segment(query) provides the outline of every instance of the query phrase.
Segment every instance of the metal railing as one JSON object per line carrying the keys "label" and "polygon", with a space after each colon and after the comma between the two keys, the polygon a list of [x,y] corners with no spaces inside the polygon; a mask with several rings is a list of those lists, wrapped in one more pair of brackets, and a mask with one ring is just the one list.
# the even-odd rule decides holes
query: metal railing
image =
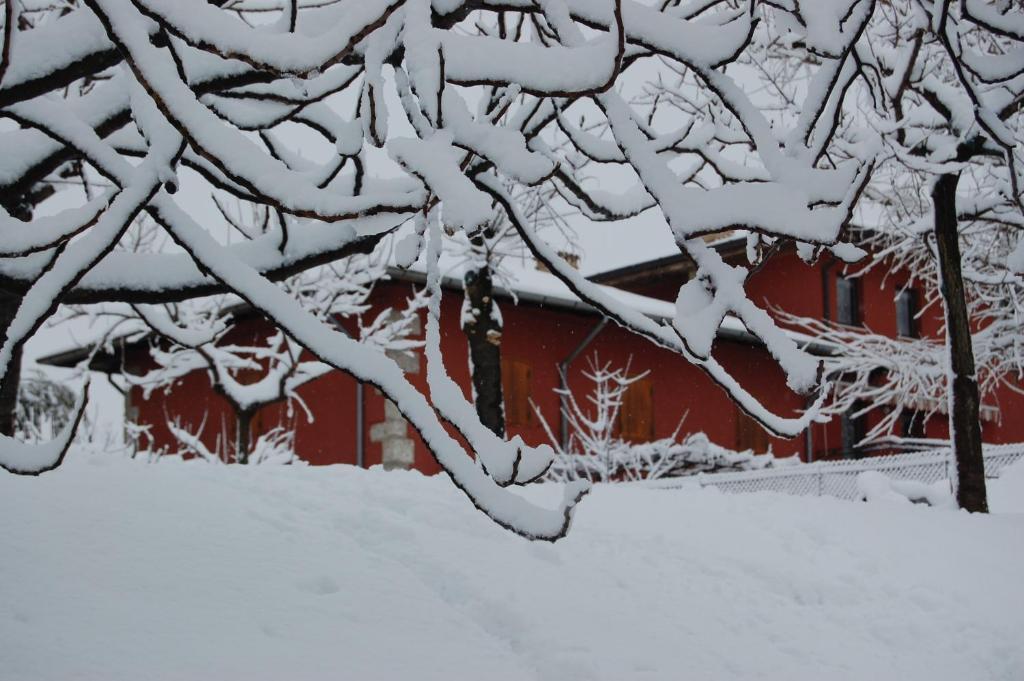
{"label": "metal railing", "polygon": [[[668,489],[697,484],[703,487],[713,486],[724,492],[737,493],[769,491],[795,495],[830,496],[851,500],[859,498],[856,477],[863,471],[879,471],[893,479],[917,481],[930,484],[942,480],[950,480],[955,470],[955,463],[950,449],[938,449],[922,452],[872,457],[855,460],[821,462],[743,472],[721,473],[702,473],[688,477],[659,479],[645,482],[645,486]],[[1003,468],[1024,457],[1024,442],[1005,445],[986,445],[984,452],[986,476],[990,478],[998,477]]]}

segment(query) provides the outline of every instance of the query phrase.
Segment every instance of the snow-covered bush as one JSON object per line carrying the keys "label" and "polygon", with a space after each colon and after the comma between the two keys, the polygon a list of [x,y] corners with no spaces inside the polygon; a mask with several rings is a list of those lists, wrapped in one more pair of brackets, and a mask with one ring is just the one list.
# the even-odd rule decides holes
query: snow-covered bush
{"label": "snow-covered bush", "polygon": [[902,504],[918,503],[940,508],[956,508],[956,502],[951,492],[949,480],[939,480],[932,484],[911,480],[898,480],[890,478],[880,471],[864,471],[857,476],[856,483],[860,500],[868,502],[882,502]]}
{"label": "snow-covered bush", "polygon": [[674,477],[709,472],[756,470],[798,464],[799,457],[776,458],[771,452],[756,452],[752,450],[738,451],[713,443],[704,432],[694,432],[679,441],[675,436],[648,443],[633,444],[628,450],[628,458],[623,466],[639,472],[643,478]]}
{"label": "snow-covered bush", "polygon": [[702,432],[691,433],[681,440],[671,437],[645,443],[632,443],[619,439],[610,440],[604,450],[587,453],[577,453],[558,450],[549,477],[554,480],[586,479],[593,481],[627,481],[693,475],[704,472],[721,472],[755,470],[799,463],[796,457],[780,459],[769,453],[756,453],[751,450],[737,451],[715,444]]}
{"label": "snow-covered bush", "polygon": [[160,451],[144,450],[133,452],[133,457],[152,462],[158,462],[162,456],[174,456],[217,464],[230,462],[252,465],[283,465],[303,463],[294,450],[294,429],[281,426],[277,426],[258,436],[243,459],[235,458],[235,451],[222,439],[217,439],[217,444],[212,450],[203,442],[202,437],[205,422],[199,425],[197,433],[182,426],[178,420],[169,420],[166,425],[179,445],[176,451]]}
{"label": "snow-covered bush", "polygon": [[791,463],[798,459],[776,459],[770,452],[734,451],[714,443],[702,432],[691,433],[684,438],[679,438],[685,416],[672,436],[649,442],[632,443],[620,437],[618,424],[624,396],[630,385],[643,378],[647,373],[631,375],[628,367],[616,368],[609,362],[602,362],[596,354],[588,359],[588,368],[582,372],[589,384],[589,390],[581,400],[570,390],[561,388],[554,391],[562,398],[562,417],[568,426],[566,443],[559,441],[538,407],[534,404],[533,409],[549,437],[556,454],[547,479],[561,481],[583,479],[593,482],[624,481],[690,475],[702,472],[730,470],[751,470]]}
{"label": "snow-covered bush", "polygon": [[249,458],[249,464],[254,465],[294,465],[302,462],[294,452],[294,431],[281,427],[276,427],[258,436]]}
{"label": "snow-covered bush", "polygon": [[33,441],[48,440],[63,429],[72,417],[75,404],[75,396],[73,391],[65,385],[49,378],[43,372],[36,370],[28,373],[20,380],[15,424],[16,432],[20,438]]}

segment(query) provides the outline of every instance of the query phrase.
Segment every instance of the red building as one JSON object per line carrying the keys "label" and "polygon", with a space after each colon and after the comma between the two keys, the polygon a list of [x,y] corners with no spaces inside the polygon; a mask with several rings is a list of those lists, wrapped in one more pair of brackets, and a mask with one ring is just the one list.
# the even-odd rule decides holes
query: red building
{"label": "red building", "polygon": [[[680,435],[701,430],[715,443],[738,450],[772,451],[776,456],[800,455],[805,461],[853,455],[841,418],[812,428],[802,436],[788,440],[771,437],[732,404],[725,392],[685,359],[610,323],[568,291],[552,274],[533,270],[523,272],[515,292],[496,289],[504,322],[502,361],[508,430],[535,445],[549,438],[530,405],[534,402],[556,433],[560,419],[559,397],[560,369],[565,369],[570,389],[583,393],[588,387],[581,371],[592,354],[621,367],[629,361],[630,373],[650,372],[628,390],[620,416],[621,436],[637,442],[672,436],[685,415]],[[295,429],[295,452],[312,464],[344,463],[371,466],[388,460],[408,462],[426,474],[441,470],[417,436],[374,388],[362,386],[345,374],[336,371],[298,389],[314,418],[308,422],[303,410],[277,405],[260,410],[253,422],[253,438],[280,424]],[[894,336],[900,332],[936,336],[941,329],[941,309],[911,323],[897,311],[914,299],[897,297],[906,280],[877,268],[854,280],[844,277],[844,264],[828,255],[807,266],[791,248],[774,253],[750,279],[746,288],[753,301],[804,316],[866,325],[876,332]],[[178,449],[166,425],[168,413],[194,427],[206,420],[203,439],[209,448],[234,440],[234,417],[224,400],[213,392],[206,371],[195,371],[168,392],[155,392],[147,399],[134,387],[125,404],[129,419],[149,426],[155,448]],[[736,319],[726,319],[715,346],[714,356],[753,394],[781,415],[796,415],[807,399],[790,391],[776,363]],[[691,274],[691,266],[681,254],[594,275],[590,279],[610,287],[625,303],[653,317],[671,318],[678,289]],[[459,325],[462,301],[461,280],[443,281],[442,348],[448,372],[469,395],[468,347]],[[986,442],[1001,443],[1024,440],[1023,397],[1006,388],[985,402],[983,435]],[[422,273],[394,271],[391,280],[377,284],[374,303],[382,308],[400,305],[423,279]],[[143,373],[151,364],[146,343],[136,343],[94,365],[101,370]],[[263,318],[242,315],[231,332],[233,342],[267,335],[272,328]],[[713,244],[730,262],[745,263],[745,239],[728,237]],[[946,418],[940,414],[917,426],[915,436],[947,438]],[[411,381],[426,393],[426,378],[418,360],[405,363]],[[56,365],[70,365],[84,357],[84,351],[72,351],[41,360]]]}

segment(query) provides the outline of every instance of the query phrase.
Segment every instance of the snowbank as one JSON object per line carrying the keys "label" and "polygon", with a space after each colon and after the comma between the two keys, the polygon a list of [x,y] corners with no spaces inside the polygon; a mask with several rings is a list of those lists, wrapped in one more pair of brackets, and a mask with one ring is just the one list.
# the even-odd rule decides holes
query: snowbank
{"label": "snowbank", "polygon": [[988,482],[988,490],[990,507],[994,512],[1011,513],[1024,513],[1024,458],[1003,469],[999,478]]}
{"label": "snowbank", "polygon": [[867,470],[857,475],[856,482],[860,501],[891,503],[921,503],[935,507],[957,509],[957,504],[950,490],[950,480],[939,480],[931,484],[910,480],[893,479],[878,470]]}
{"label": "snowbank", "polygon": [[[601,486],[582,504],[570,537],[555,545],[526,542],[494,526],[444,479],[348,468],[232,467],[170,462],[148,465],[105,458],[77,458],[38,480],[0,474],[0,675],[5,679],[312,679],[405,680],[602,679],[820,679],[983,680],[1024,678],[1024,569],[1024,514],[982,517],[912,505],[865,504],[764,494],[727,496],[712,490],[662,490]],[[530,493],[553,504],[559,491],[550,487]]]}

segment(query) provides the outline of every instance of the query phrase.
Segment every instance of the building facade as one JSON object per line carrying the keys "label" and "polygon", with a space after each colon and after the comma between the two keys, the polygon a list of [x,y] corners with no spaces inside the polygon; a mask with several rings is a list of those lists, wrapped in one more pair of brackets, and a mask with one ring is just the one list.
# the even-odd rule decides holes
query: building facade
{"label": "building facade", "polygon": [[[838,417],[791,440],[771,437],[734,405],[725,392],[686,359],[611,323],[577,299],[552,275],[531,269],[514,291],[496,291],[504,323],[501,347],[507,430],[536,445],[560,436],[560,388],[564,372],[570,390],[581,396],[590,388],[584,372],[591,357],[645,376],[628,388],[617,426],[620,436],[635,443],[701,431],[719,446],[814,460],[862,455],[853,444],[879,414],[870,414],[862,421]],[[278,425],[294,429],[296,454],[312,464],[346,464],[414,468],[429,474],[441,469],[395,407],[376,390],[336,371],[298,389],[305,408],[280,403],[260,410],[252,421],[252,440]],[[757,304],[803,316],[865,326],[883,335],[939,336],[942,310],[929,310],[918,317],[914,292],[902,292],[906,279],[878,268],[856,278],[847,277],[843,264],[825,255],[811,266],[800,260],[792,248],[772,255],[748,280],[747,293]],[[174,452],[180,448],[167,426],[170,414],[194,430],[204,423],[202,439],[209,449],[227,453],[235,439],[235,418],[224,399],[214,392],[206,371],[194,371],[168,390],[159,390],[145,398],[140,388],[132,388],[125,403],[129,420],[148,427],[149,447]],[[781,371],[764,348],[734,319],[727,319],[715,344],[714,355],[747,390],[782,416],[797,415],[808,399],[789,390]],[[654,317],[671,318],[678,289],[692,273],[692,266],[680,255],[593,275],[591,279],[610,288],[624,302]],[[467,341],[459,326],[463,296],[458,279],[445,280],[442,304],[442,350],[448,372],[470,398],[470,371]],[[1024,441],[1024,397],[1006,388],[984,402],[983,437],[987,443]],[[422,281],[422,274],[398,271],[374,288],[374,305],[381,309],[400,305]],[[139,374],[152,367],[147,342],[127,345],[98,368]],[[270,323],[253,315],[239,315],[226,341],[241,344],[257,341],[274,331]],[[908,420],[904,436],[946,439],[946,418],[940,413],[929,419]],[[422,356],[397,358],[414,386],[428,394]],[[744,239],[726,239],[714,244],[728,260],[745,263]],[[48,358],[52,364],[72,363],[74,352]]]}

